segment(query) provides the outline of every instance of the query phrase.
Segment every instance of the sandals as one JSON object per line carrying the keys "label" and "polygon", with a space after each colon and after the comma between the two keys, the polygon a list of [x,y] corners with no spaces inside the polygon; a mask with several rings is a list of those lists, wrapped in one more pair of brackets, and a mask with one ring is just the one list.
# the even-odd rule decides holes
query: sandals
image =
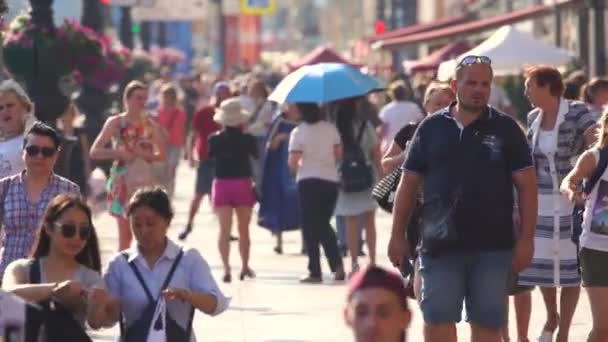
{"label": "sandals", "polygon": [[178,236],[179,240],[183,241],[184,240],[186,239],[188,235],[192,232],[192,226],[191,224],[187,224],[185,228]]}
{"label": "sandals", "polygon": [[226,273],[223,277],[223,279],[222,279],[224,283],[230,283],[232,279],[230,273]]}
{"label": "sandals", "polygon": [[249,268],[245,270],[242,270],[239,277],[241,281],[245,280],[246,276],[247,277],[251,279],[255,278],[255,272]]}

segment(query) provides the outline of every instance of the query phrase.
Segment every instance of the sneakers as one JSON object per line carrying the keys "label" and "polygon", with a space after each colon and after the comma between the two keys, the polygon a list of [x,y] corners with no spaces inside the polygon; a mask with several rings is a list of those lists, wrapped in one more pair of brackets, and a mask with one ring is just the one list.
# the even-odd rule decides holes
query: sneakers
{"label": "sneakers", "polygon": [[346,277],[345,271],[342,269],[338,269],[334,274],[334,280],[337,281],[344,281]]}
{"label": "sneakers", "polygon": [[307,284],[317,284],[322,283],[322,278],[321,276],[317,276],[310,274],[300,279],[300,283]]}

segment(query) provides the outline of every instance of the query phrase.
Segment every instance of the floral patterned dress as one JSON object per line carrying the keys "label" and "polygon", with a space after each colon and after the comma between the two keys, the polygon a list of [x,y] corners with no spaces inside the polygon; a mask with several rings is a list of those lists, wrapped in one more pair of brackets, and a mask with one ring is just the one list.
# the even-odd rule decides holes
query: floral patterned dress
{"label": "floral patterned dress", "polygon": [[[126,217],[126,206],[132,194],[138,189],[147,186],[158,185],[159,181],[152,164],[140,158],[135,158],[131,161],[127,162],[115,160],[110,172],[110,176],[108,180],[107,187],[109,206],[109,211],[111,215],[121,217]],[[113,137],[112,142],[113,148],[119,150],[124,149],[129,151],[133,151],[137,148],[154,150],[154,145],[152,141],[152,131],[153,129],[151,119],[147,118],[136,124],[130,122],[123,116],[120,123],[120,128],[117,135]]]}

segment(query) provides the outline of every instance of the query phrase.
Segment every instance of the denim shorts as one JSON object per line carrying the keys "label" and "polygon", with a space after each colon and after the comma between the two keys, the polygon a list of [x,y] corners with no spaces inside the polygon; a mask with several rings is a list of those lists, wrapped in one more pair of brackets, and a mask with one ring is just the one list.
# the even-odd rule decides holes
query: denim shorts
{"label": "denim shorts", "polygon": [[205,161],[200,161],[198,167],[197,171],[196,184],[196,193],[202,195],[206,195],[211,193],[212,183],[214,177],[215,165],[214,161],[207,160]]}
{"label": "denim shorts", "polygon": [[432,257],[423,253],[420,257],[420,271],[422,282],[421,307],[425,323],[434,324],[461,322],[464,301],[466,308],[467,321],[488,328],[494,329],[502,327],[506,320],[506,303],[508,275],[512,264],[512,251],[496,251],[494,252],[448,252],[443,255]]}

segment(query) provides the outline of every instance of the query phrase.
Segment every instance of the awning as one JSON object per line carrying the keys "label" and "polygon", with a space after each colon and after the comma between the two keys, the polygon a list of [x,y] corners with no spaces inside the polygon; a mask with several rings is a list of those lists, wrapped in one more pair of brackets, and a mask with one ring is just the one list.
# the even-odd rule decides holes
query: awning
{"label": "awning", "polygon": [[382,40],[376,43],[382,48],[393,48],[400,46],[446,38],[467,34],[476,33],[525,20],[540,16],[549,14],[557,8],[573,4],[581,0],[558,0],[555,4],[543,5],[536,5],[520,10],[474,21],[419,33]]}
{"label": "awning", "polygon": [[411,74],[428,71],[437,71],[437,70],[442,62],[449,60],[471,49],[473,47],[468,42],[460,40],[449,44],[418,60],[413,62],[404,62],[404,68]]}
{"label": "awning", "polygon": [[393,30],[367,38],[367,40],[371,43],[378,41],[392,38],[401,37],[417,33],[424,32],[441,28],[461,23],[465,21],[468,17],[464,15],[460,15],[458,16],[450,17],[437,20],[432,22],[422,23],[415,24]]}
{"label": "awning", "polygon": [[355,66],[359,66],[347,60],[341,56],[333,50],[327,47],[320,46],[298,60],[287,63],[291,71],[295,70],[305,65],[310,65],[320,63],[338,63],[349,64]]}
{"label": "awning", "polygon": [[553,46],[535,38],[531,33],[518,30],[511,25],[506,25],[499,29],[486,40],[471,50],[463,52],[461,55],[449,61],[442,62],[439,67],[437,77],[440,80],[446,80],[453,76],[458,60],[467,55],[488,56],[492,61],[492,68],[495,75],[517,75],[522,73],[526,66],[531,65],[540,64],[554,66],[561,66],[565,65],[573,59],[573,54],[566,50]]}

